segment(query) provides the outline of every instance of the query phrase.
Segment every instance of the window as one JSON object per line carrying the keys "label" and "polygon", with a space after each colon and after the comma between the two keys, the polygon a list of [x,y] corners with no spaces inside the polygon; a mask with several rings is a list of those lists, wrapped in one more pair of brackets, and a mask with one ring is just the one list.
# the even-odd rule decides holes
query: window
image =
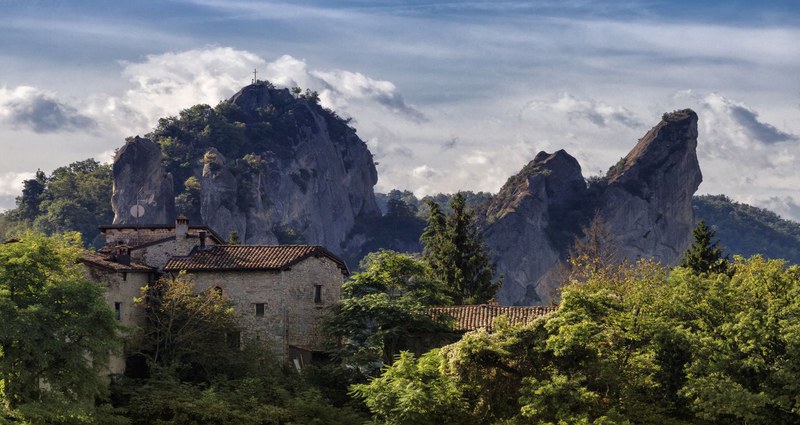
{"label": "window", "polygon": [[221,296],[223,296],[223,288],[219,287],[221,286],[216,286],[211,289],[218,295]]}
{"label": "window", "polygon": [[317,303],[321,303],[322,301],[322,285],[314,285],[314,302]]}
{"label": "window", "polygon": [[265,304],[263,303],[256,303],[255,306],[255,316],[258,317],[264,317],[265,308]]}
{"label": "window", "polygon": [[114,303],[115,313],[115,319],[119,321],[121,321],[121,311],[122,303],[120,302],[116,302]]}

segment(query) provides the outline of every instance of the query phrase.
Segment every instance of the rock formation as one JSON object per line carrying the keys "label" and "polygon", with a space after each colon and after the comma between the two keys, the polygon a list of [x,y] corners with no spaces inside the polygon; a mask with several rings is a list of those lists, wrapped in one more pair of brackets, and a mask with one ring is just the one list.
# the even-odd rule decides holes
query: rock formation
{"label": "rock formation", "polygon": [[114,180],[113,185],[112,203],[115,224],[133,223],[148,224],[170,224],[175,222],[175,210],[172,175],[166,172],[161,164],[161,151],[156,143],[148,139],[135,137],[127,140],[126,144],[116,153],[113,165]]}
{"label": "rock formation", "polygon": [[683,110],[664,115],[664,119],[646,134],[611,175],[603,199],[601,218],[608,226],[608,230],[615,235],[615,242],[619,255],[630,260],[648,256],[669,265],[679,259],[690,243],[694,220],[692,197],[702,180],[696,153],[697,141],[697,116],[693,111]]}
{"label": "rock formation", "polygon": [[646,134],[626,157],[610,170],[607,177],[587,188],[577,160],[561,150],[553,154],[541,152],[521,172],[509,179],[487,209],[484,224],[484,235],[498,267],[498,272],[504,274],[504,283],[498,295],[500,302],[507,305],[548,304],[557,296],[557,269],[567,256],[573,240],[596,214],[615,238],[614,243],[620,257],[634,260],[641,257],[651,257],[668,264],[676,262],[690,242],[693,223],[692,196],[702,179],[696,155],[697,133],[697,116],[693,111],[685,110],[663,115],[664,119]]}
{"label": "rock formation", "polygon": [[[182,189],[177,190],[185,214],[208,225],[224,237],[235,231],[242,242],[254,244],[300,242],[324,245],[333,252],[340,253],[348,236],[358,220],[380,214],[374,198],[373,187],[378,180],[371,153],[352,128],[330,111],[323,110],[310,95],[295,97],[286,89],[276,89],[264,81],[243,88],[224,105],[213,108],[200,105],[206,129],[188,135],[180,132],[187,124],[175,131],[169,128],[156,129],[154,138],[174,151],[187,152],[190,159],[183,167],[175,160],[173,174],[183,172],[179,181],[185,180]],[[115,193],[136,191],[157,174],[147,177],[148,181],[126,179],[118,174],[115,161]],[[205,134],[221,134],[217,140],[204,141]],[[132,222],[120,214],[115,206],[119,218],[115,223]],[[181,134],[185,140],[172,141],[173,133]]]}

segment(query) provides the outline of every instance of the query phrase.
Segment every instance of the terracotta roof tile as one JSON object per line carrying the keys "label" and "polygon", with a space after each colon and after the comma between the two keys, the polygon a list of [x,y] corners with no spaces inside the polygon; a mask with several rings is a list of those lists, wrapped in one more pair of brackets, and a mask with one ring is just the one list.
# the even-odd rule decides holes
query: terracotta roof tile
{"label": "terracotta roof tile", "polygon": [[321,246],[307,245],[266,245],[262,246],[246,245],[217,245],[202,249],[195,248],[187,257],[172,257],[164,266],[164,271],[220,271],[243,270],[282,270],[310,256],[325,256],[337,263],[344,273],[348,273],[346,265],[342,260]]}
{"label": "terracotta roof tile", "polygon": [[456,330],[461,331],[471,331],[484,328],[491,332],[495,318],[502,315],[508,319],[509,323],[513,325],[532,322],[537,318],[544,316],[557,310],[557,307],[508,306],[484,305],[470,305],[452,306],[432,307],[429,311],[432,317],[437,318],[437,317],[448,316],[454,319],[453,325]]}
{"label": "terracotta roof tile", "polygon": [[129,265],[117,262],[111,255],[105,255],[102,253],[98,253],[86,253],[82,255],[79,261],[88,265],[103,268],[109,270],[121,272],[155,272],[156,269],[145,264],[132,260]]}

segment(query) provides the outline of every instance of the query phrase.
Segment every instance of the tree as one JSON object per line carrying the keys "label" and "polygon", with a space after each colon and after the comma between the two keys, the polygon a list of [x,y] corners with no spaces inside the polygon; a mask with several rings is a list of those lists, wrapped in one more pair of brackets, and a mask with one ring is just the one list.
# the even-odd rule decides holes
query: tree
{"label": "tree", "polygon": [[706,225],[705,221],[701,220],[693,231],[694,240],[691,246],[685,253],[681,260],[679,265],[690,269],[698,273],[726,274],[729,270],[729,260],[727,256],[722,255],[723,250],[719,245],[719,240],[714,240],[715,231],[710,228]]}
{"label": "tree", "polygon": [[349,365],[357,367],[364,373],[368,375],[380,369],[383,364],[391,364],[396,354],[402,350],[415,349],[415,336],[450,330],[444,324],[434,321],[427,312],[427,306],[451,303],[440,282],[429,279],[426,264],[413,256],[392,251],[383,250],[366,255],[360,267],[363,271],[353,275],[342,289],[342,302],[335,307],[326,324],[329,333],[339,341],[343,342],[338,354]]}
{"label": "tree", "polygon": [[42,195],[45,190],[47,182],[47,178],[44,172],[37,170],[34,179],[23,180],[23,188],[21,196],[16,199],[17,208],[16,209],[16,218],[29,222],[32,222],[40,213],[40,205],[42,201]]}
{"label": "tree", "polygon": [[142,288],[142,297],[137,299],[138,303],[143,304],[146,312],[146,323],[139,336],[139,352],[147,358],[151,367],[173,373],[182,380],[201,381],[209,378],[235,362],[239,346],[239,330],[236,325],[232,307],[220,291],[212,289],[201,292],[196,291],[193,281],[186,274],[180,274],[174,279],[163,277],[153,284]]}
{"label": "tree", "polygon": [[450,295],[456,304],[476,304],[483,303],[494,297],[501,284],[500,280],[492,281],[495,269],[485,245],[479,234],[471,213],[466,209],[464,196],[460,192],[452,198],[450,206],[454,212],[446,217],[437,203],[426,200],[430,212],[427,226],[419,240],[424,244],[423,258],[430,265],[432,277],[446,283]]}
{"label": "tree", "polygon": [[77,261],[81,252],[79,234],[72,233],[61,236],[47,237],[33,233],[25,233],[17,241],[0,245],[0,389],[6,409],[13,409],[21,405],[51,399],[79,401],[91,400],[106,390],[101,374],[107,364],[109,354],[118,348],[117,325],[113,313],[103,299],[104,288],[85,279]]}

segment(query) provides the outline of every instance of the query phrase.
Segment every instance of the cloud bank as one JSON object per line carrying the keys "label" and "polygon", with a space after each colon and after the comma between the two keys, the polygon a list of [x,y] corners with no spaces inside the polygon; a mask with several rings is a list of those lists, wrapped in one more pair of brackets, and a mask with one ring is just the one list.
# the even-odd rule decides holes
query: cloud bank
{"label": "cloud bank", "polygon": [[29,130],[38,133],[50,133],[88,131],[96,127],[96,121],[81,113],[76,108],[57,99],[55,95],[34,87],[26,86],[20,86],[12,89],[5,87],[0,88],[0,121],[14,128]]}

